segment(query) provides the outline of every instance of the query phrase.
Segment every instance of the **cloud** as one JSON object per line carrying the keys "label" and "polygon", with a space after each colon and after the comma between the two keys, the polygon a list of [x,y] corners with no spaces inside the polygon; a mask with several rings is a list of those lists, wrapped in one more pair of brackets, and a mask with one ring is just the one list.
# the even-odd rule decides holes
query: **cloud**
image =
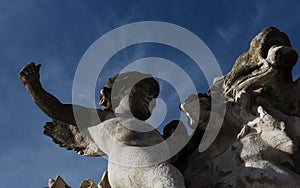
{"label": "cloud", "polygon": [[265,4],[264,6],[262,1],[255,1],[254,6],[254,12],[252,21],[253,25],[252,27],[254,27],[260,25],[260,24],[265,16],[267,9],[265,9]]}
{"label": "cloud", "polygon": [[234,24],[230,24],[226,26],[221,27],[217,27],[216,30],[218,34],[222,39],[223,41],[227,43],[231,43],[237,38],[240,33],[241,30],[242,32],[242,28],[240,26],[236,25],[233,23]]}
{"label": "cloud", "polygon": [[[1,170],[0,175],[2,185],[8,185],[11,187],[18,187],[22,186],[31,187],[46,187],[49,178],[54,178],[58,175],[60,175],[65,179],[67,183],[73,187],[78,187],[82,180],[88,178],[92,178],[95,182],[99,181],[101,177],[101,173],[105,168],[106,160],[99,158],[89,158],[81,156],[77,156],[77,154],[65,151],[66,150],[57,148],[55,144],[50,143],[41,148],[36,146],[19,148],[15,150],[11,148],[7,150],[0,157]],[[88,172],[81,169],[89,169]]]}

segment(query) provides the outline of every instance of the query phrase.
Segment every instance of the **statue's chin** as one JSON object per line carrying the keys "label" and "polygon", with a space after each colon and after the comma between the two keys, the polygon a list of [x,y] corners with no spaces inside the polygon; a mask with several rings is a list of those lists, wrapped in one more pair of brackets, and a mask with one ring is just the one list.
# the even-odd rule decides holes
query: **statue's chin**
{"label": "statue's chin", "polygon": [[130,105],[130,108],[133,116],[138,119],[141,120],[147,120],[151,115],[151,113],[149,109],[148,110],[148,106],[140,104],[140,105],[133,104],[135,105]]}
{"label": "statue's chin", "polygon": [[143,113],[145,114],[139,113],[141,114],[134,114],[133,112],[134,117],[138,118],[137,119],[145,121],[146,120],[151,116],[150,111],[149,114]]}
{"label": "statue's chin", "polygon": [[147,120],[151,115],[151,111],[149,109],[149,102],[145,102],[144,97],[142,96],[131,96],[129,99],[129,105],[132,115],[136,118],[140,120]]}

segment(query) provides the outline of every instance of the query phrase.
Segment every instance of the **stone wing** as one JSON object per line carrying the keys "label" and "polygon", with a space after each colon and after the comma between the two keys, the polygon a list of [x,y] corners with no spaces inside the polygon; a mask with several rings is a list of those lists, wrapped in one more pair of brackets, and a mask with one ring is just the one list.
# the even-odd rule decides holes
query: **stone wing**
{"label": "stone wing", "polygon": [[60,146],[65,148],[68,150],[72,150],[78,153],[80,155],[97,157],[95,156],[105,156],[106,154],[100,150],[98,146],[91,140],[87,138],[84,138],[83,136],[76,125],[69,124],[53,119],[53,122],[47,122],[44,126],[44,134],[52,138],[52,141]]}

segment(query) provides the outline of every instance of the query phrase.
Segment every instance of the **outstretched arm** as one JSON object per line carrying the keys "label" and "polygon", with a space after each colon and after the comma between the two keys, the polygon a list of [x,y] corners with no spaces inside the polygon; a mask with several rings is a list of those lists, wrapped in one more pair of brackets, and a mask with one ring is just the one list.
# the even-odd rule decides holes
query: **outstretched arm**
{"label": "outstretched arm", "polygon": [[76,105],[68,104],[63,104],[55,97],[43,89],[43,88],[39,80],[40,76],[39,72],[41,65],[35,65],[35,63],[29,63],[23,67],[23,68],[19,73],[19,77],[22,83],[23,83],[30,94],[33,100],[36,104],[45,114],[54,119],[61,121],[65,123],[76,125],[76,123],[73,112],[73,107],[80,111],[80,116],[85,118],[81,118],[84,122],[82,123],[100,123],[94,121],[100,118],[101,122],[105,120],[107,115],[107,112],[101,110],[97,110],[99,118],[94,116],[98,115],[95,113],[95,109],[91,109]]}

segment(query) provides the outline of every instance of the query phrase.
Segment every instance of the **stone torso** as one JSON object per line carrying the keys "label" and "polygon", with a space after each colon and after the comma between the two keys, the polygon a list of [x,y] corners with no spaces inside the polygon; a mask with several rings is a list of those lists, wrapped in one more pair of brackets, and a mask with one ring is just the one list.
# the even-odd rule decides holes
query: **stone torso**
{"label": "stone torso", "polygon": [[150,125],[143,121],[123,115],[118,116],[105,121],[96,126],[88,128],[93,139],[100,149],[108,155],[108,161],[109,159],[108,168],[109,180],[112,187],[123,187],[121,188],[130,187],[154,187],[161,188],[165,187],[169,188],[176,187],[184,187],[184,181],[180,171],[166,161],[171,157],[168,150],[168,146],[163,142],[164,140],[160,134]]}

